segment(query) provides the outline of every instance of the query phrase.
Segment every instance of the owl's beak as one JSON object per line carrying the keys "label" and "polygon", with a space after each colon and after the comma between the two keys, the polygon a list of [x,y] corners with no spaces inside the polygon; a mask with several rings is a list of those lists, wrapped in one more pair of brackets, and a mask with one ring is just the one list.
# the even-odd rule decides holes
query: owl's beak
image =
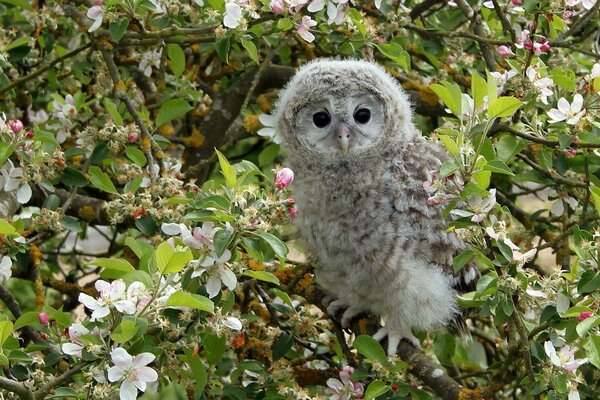
{"label": "owl's beak", "polygon": [[350,143],[350,137],[351,133],[349,128],[345,123],[341,123],[338,128],[337,131],[338,142],[343,154],[347,154],[349,149]]}

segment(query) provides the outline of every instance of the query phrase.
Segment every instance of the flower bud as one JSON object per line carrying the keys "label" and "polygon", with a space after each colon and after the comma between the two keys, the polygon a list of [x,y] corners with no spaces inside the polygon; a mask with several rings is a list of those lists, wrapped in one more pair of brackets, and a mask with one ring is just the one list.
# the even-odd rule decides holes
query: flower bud
{"label": "flower bud", "polygon": [[26,138],[30,139],[33,138],[34,135],[33,130],[32,132],[31,130],[26,133]]}
{"label": "flower bud", "polygon": [[293,207],[291,207],[287,209],[287,211],[288,215],[293,219],[297,217],[298,213],[298,212],[297,208]]}
{"label": "flower bud", "polygon": [[294,174],[292,170],[288,168],[284,168],[277,172],[275,180],[275,186],[280,189],[284,188],[291,184],[294,178]]}
{"label": "flower bud", "polygon": [[507,58],[511,56],[512,54],[510,48],[504,45],[502,45],[498,47],[498,51],[499,55],[503,58]]}
{"label": "flower bud", "polygon": [[136,132],[130,132],[128,135],[127,139],[129,143],[133,143],[137,141],[138,139],[138,133]]}
{"label": "flower bud", "polygon": [[566,148],[564,151],[565,156],[568,158],[572,158],[576,156],[577,154],[577,150],[572,148]]}
{"label": "flower bud", "polygon": [[274,14],[279,15],[283,14],[285,5],[283,0],[272,0],[269,4],[269,6]]}
{"label": "flower bud", "polygon": [[512,0],[512,4],[517,7],[522,5],[523,4],[522,0]]}
{"label": "flower bud", "polygon": [[15,135],[19,133],[23,130],[24,126],[22,122],[19,120],[9,120],[8,123],[8,125]]}
{"label": "flower bud", "polygon": [[39,314],[38,312],[38,319],[41,324],[45,326],[48,326],[50,321],[48,314],[44,312],[40,312]]}
{"label": "flower bud", "polygon": [[582,321],[592,316],[592,312],[588,311],[584,311],[580,313],[580,314],[577,318],[578,321]]}

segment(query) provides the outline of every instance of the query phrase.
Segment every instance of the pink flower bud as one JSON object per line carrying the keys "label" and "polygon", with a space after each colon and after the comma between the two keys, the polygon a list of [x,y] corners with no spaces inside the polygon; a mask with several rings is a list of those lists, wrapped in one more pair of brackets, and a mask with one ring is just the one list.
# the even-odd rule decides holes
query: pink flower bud
{"label": "pink flower bud", "polygon": [[137,141],[138,139],[138,133],[136,132],[130,132],[128,135],[127,139],[129,143],[133,143]]}
{"label": "pink flower bud", "polygon": [[528,39],[523,43],[523,47],[528,50],[533,51],[533,43],[532,41]]}
{"label": "pink flower bud", "polygon": [[19,133],[23,130],[24,126],[22,122],[19,120],[9,120],[8,123],[9,128],[13,131],[14,134],[18,134]]}
{"label": "pink flower bud", "polygon": [[38,312],[38,319],[41,324],[45,326],[48,326],[50,321],[48,314],[44,312],[40,312],[39,314]]}
{"label": "pink flower bud", "polygon": [[297,217],[298,213],[298,212],[297,208],[293,207],[291,207],[287,209],[287,211],[288,215],[293,219]]}
{"label": "pink flower bud", "polygon": [[548,42],[546,41],[540,45],[540,51],[543,53],[545,53],[550,50],[550,46]]}
{"label": "pink flower bud", "polygon": [[426,202],[428,206],[436,206],[442,203],[443,201],[442,197],[436,195],[436,196],[429,197]]}
{"label": "pink flower bud", "polygon": [[568,158],[572,158],[576,156],[577,154],[577,150],[572,148],[566,148],[564,151],[565,156]]}
{"label": "pink flower bud", "polygon": [[580,314],[577,318],[578,321],[582,321],[592,316],[592,312],[588,311],[584,311],[580,313]]}
{"label": "pink flower bud", "polygon": [[454,63],[456,61],[456,57],[455,56],[450,54],[450,55],[447,56],[447,60],[446,60],[448,64]]}
{"label": "pink flower bud", "polygon": [[269,6],[274,14],[279,15],[283,14],[285,7],[284,1],[282,0],[272,0],[269,4]]}
{"label": "pink flower bud", "polygon": [[379,36],[375,38],[375,42],[378,44],[384,44],[386,43],[386,39],[383,37]]}
{"label": "pink flower bud", "polygon": [[512,4],[517,7],[522,5],[522,0],[512,0]]}
{"label": "pink flower bud", "polygon": [[287,201],[287,204],[291,206],[295,204],[295,198],[292,196],[290,196]]}
{"label": "pink flower bud", "polygon": [[284,188],[291,184],[294,178],[294,174],[292,170],[288,168],[282,168],[276,175],[275,182],[275,186],[280,189]]}
{"label": "pink flower bud", "polygon": [[499,55],[503,58],[507,58],[511,56],[512,54],[510,48],[504,45],[502,45],[498,47],[498,51]]}
{"label": "pink flower bud", "polygon": [[573,135],[572,143],[575,144],[579,143],[580,141],[580,139],[578,135]]}
{"label": "pink flower bud", "polygon": [[31,130],[26,133],[26,138],[30,139],[33,138],[34,135],[33,130],[32,132]]}
{"label": "pink flower bud", "polygon": [[569,10],[568,10],[563,13],[563,18],[568,20],[568,19],[572,18],[574,14],[573,11]]}

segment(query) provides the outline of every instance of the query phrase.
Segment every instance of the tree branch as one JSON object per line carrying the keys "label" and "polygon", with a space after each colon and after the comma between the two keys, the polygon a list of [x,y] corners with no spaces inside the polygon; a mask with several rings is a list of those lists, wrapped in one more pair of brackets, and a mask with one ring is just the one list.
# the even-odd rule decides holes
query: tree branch
{"label": "tree branch", "polygon": [[17,381],[12,380],[2,376],[0,376],[0,387],[16,394],[23,400],[35,400],[33,393],[23,384]]}

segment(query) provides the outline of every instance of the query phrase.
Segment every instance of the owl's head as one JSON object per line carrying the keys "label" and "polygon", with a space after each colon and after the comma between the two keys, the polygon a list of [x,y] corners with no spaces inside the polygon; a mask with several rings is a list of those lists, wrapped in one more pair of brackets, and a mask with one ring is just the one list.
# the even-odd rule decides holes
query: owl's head
{"label": "owl's head", "polygon": [[411,121],[411,109],[406,95],[393,78],[378,65],[365,61],[316,60],[302,67],[281,94],[276,113],[277,129],[287,147],[304,155],[327,156],[334,159],[354,158],[366,154],[374,154],[384,149],[391,143],[411,139],[416,133]]}

